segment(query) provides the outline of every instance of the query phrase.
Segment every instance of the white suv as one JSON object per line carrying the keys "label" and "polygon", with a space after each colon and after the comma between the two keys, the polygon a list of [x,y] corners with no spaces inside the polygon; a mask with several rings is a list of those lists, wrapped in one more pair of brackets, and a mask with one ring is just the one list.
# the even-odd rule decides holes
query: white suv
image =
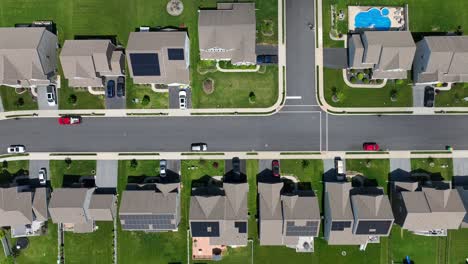
{"label": "white suv", "polygon": [[25,146],[21,145],[12,145],[7,148],[7,152],[11,154],[20,153],[25,153],[26,151]]}
{"label": "white suv", "polygon": [[186,108],[186,95],[187,95],[186,91],[182,90],[180,91],[179,92],[179,107],[180,109],[185,110]]}
{"label": "white suv", "polygon": [[42,168],[39,170],[38,179],[39,177],[39,182],[41,185],[45,185],[47,180],[47,175],[46,168]]}

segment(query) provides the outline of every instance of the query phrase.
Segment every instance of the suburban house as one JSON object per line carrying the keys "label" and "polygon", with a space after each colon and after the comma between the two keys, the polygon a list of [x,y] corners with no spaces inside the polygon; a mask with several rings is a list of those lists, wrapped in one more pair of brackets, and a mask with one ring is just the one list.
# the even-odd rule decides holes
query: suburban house
{"label": "suburban house", "polygon": [[317,237],[320,229],[320,213],[318,199],[312,191],[305,191],[283,192],[284,183],[278,178],[262,182],[258,181],[259,224],[259,231],[260,245],[282,245],[296,249],[296,252],[314,252],[314,237]]}
{"label": "suburban house", "polygon": [[28,28],[0,28],[0,85],[3,85],[17,88],[24,87],[35,87],[41,85],[45,86],[51,83],[55,79],[57,68],[57,51],[58,43],[57,36],[49,31],[42,27],[30,27]]}
{"label": "suburban house", "polygon": [[394,220],[390,203],[388,196],[384,194],[383,188],[379,187],[353,187],[351,182],[345,181],[325,182],[324,205],[324,212],[325,216],[324,229],[324,235],[329,245],[359,245],[361,250],[365,250],[368,243],[380,243],[380,237],[389,236]]}
{"label": "suburban house", "polygon": [[423,183],[418,181],[404,182],[397,181],[392,183],[392,204],[395,217],[395,222],[403,228],[412,232],[417,235],[434,236],[446,236],[449,229],[458,229],[466,215],[466,211],[459,193],[456,189],[452,189],[452,183],[449,181],[427,181]]}
{"label": "suburban house", "polygon": [[464,205],[466,213],[461,225],[462,228],[468,228],[468,185],[464,185],[466,186],[457,186],[456,188],[459,193],[460,196]]}
{"label": "suburban house", "polygon": [[129,65],[130,75],[133,79],[134,83],[141,84],[162,84],[172,86],[187,86],[190,82],[189,72],[190,56],[190,42],[186,31],[159,31],[157,32],[130,32],[126,53],[127,59]]}
{"label": "suburban house", "polygon": [[71,87],[103,87],[105,76],[122,76],[125,68],[125,58],[122,51],[116,50],[116,46],[109,40],[66,40],[60,54],[60,60],[65,77],[69,81],[68,85]]}
{"label": "suburban house", "polygon": [[120,223],[123,230],[160,232],[167,231],[177,231],[180,220],[180,183],[156,183],[152,189],[136,190],[127,190],[123,191],[119,212]]}
{"label": "suburban house", "polygon": [[361,33],[351,34],[348,37],[348,68],[353,69],[372,69],[372,79],[407,79],[407,71],[411,70],[414,56],[416,50],[416,46],[410,32],[408,31],[365,31]]}
{"label": "suburban house", "polygon": [[15,187],[4,188],[0,188],[0,227],[10,227],[12,237],[37,236],[43,234],[48,217],[47,207],[48,193],[46,187],[36,188],[31,188],[28,186],[13,186]]}
{"label": "suburban house", "polygon": [[217,10],[199,10],[198,28],[199,38],[200,58],[203,60],[227,60],[236,65],[245,65],[256,64],[256,28],[255,3],[217,3]]}
{"label": "suburban house", "polygon": [[413,78],[415,83],[422,84],[450,83],[463,82],[468,82],[468,36],[427,36],[417,43],[416,55],[413,64]]}
{"label": "suburban house", "polygon": [[200,187],[193,189],[190,201],[190,213],[189,217],[190,231],[192,238],[192,259],[208,259],[219,260],[222,256],[222,252],[226,250],[226,246],[234,247],[247,246],[248,231],[247,227],[248,217],[247,201],[248,185],[245,181],[226,181],[222,183],[222,188],[211,185]]}
{"label": "suburban house", "polygon": [[53,222],[56,223],[62,223],[65,231],[72,231],[76,233],[89,233],[95,231],[95,221],[113,221],[116,210],[116,197],[112,194],[100,194],[96,192],[97,188],[59,188],[53,190],[49,206],[49,213]]}

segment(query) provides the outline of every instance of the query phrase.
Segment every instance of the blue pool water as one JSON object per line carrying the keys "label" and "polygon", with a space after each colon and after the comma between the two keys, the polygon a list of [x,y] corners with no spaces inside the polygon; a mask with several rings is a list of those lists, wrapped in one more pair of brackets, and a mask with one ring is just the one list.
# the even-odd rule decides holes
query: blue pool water
{"label": "blue pool water", "polygon": [[367,11],[363,11],[359,13],[355,16],[355,28],[373,28],[379,30],[390,30],[391,22],[389,16],[389,11],[386,7],[381,10],[377,8],[372,8]]}

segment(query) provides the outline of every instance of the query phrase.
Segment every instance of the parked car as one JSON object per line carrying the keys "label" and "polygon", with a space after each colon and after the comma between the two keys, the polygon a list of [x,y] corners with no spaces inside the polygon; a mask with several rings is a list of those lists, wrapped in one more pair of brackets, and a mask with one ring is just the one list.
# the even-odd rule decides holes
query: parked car
{"label": "parked car", "polygon": [[25,146],[21,145],[11,145],[7,148],[7,152],[12,154],[21,153],[25,153],[26,151]]}
{"label": "parked car", "polygon": [[433,87],[428,87],[430,86],[426,87],[425,86],[424,95],[424,106],[427,107],[432,107],[434,106],[435,92]]}
{"label": "parked car", "polygon": [[363,144],[363,150],[368,151],[379,151],[380,149],[379,145],[377,143],[373,142],[367,142]]}
{"label": "parked car", "polygon": [[186,95],[187,95],[186,91],[182,90],[180,91],[179,92],[179,108],[182,109],[186,109]]}
{"label": "parked car", "polygon": [[166,176],[167,162],[165,159],[161,159],[163,160],[160,160],[160,175],[161,177],[165,177]]}
{"label": "parked car", "polygon": [[278,160],[273,160],[272,163],[272,168],[273,176],[276,177],[280,177],[280,164]]}
{"label": "parked car", "polygon": [[205,143],[193,143],[191,146],[191,151],[207,151],[207,144]]}
{"label": "parked car", "polygon": [[46,168],[41,168],[39,171],[38,177],[39,181],[40,184],[45,185],[47,180],[47,173]]}
{"label": "parked car", "polygon": [[344,164],[343,160],[339,157],[336,157],[335,160],[335,168],[336,174],[343,174],[345,173],[344,168]]}
{"label": "parked car", "polygon": [[46,89],[46,93],[48,105],[51,106],[55,106],[57,104],[56,101],[56,89],[54,85],[48,85]]}
{"label": "parked car", "polygon": [[113,80],[109,80],[107,83],[107,97],[109,98],[113,98],[115,95],[115,81]]}
{"label": "parked car", "polygon": [[62,116],[58,118],[58,123],[61,125],[73,125],[80,124],[81,122],[81,117],[79,116]]}
{"label": "parked car", "polygon": [[238,157],[234,157],[232,160],[232,170],[234,174],[239,175],[240,175],[240,159]]}
{"label": "parked car", "polygon": [[278,62],[278,56],[276,55],[258,55],[257,58],[257,64],[277,64]]}
{"label": "parked car", "polygon": [[119,78],[118,76],[117,83],[117,96],[120,97],[125,96],[125,78],[121,76]]}

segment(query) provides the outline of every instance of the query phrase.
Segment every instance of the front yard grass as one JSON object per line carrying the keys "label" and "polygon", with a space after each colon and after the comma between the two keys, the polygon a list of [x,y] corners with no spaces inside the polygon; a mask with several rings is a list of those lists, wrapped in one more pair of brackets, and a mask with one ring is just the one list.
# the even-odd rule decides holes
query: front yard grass
{"label": "front yard grass", "polygon": [[[67,81],[62,81],[62,87],[56,90],[59,96],[59,109],[65,110],[86,109],[105,109],[105,100],[104,95],[94,95],[88,92],[87,88],[72,88],[63,84]],[[76,97],[75,103],[69,98]]]}
{"label": "front yard grass", "polygon": [[388,159],[346,159],[346,170],[355,172],[364,176],[368,179],[372,180],[376,180],[377,186],[383,187],[385,192],[387,193],[388,181],[390,170],[390,163]]}
{"label": "front yard grass", "polygon": [[[152,91],[151,87],[142,85],[137,85],[132,83],[130,78],[127,78],[126,91],[126,101],[127,109],[167,109],[169,106],[169,93],[167,92],[157,93]],[[134,102],[134,99],[138,99],[138,103]],[[149,98],[149,102],[148,100],[143,98]]]}
{"label": "front yard grass", "polygon": [[411,159],[411,170],[421,170],[430,173],[432,177],[436,179],[451,180],[453,176],[453,166],[452,159],[448,158],[434,158],[431,157],[427,158]]}
{"label": "front yard grass", "polygon": [[23,93],[19,94],[15,92],[15,88],[4,86],[0,86],[0,94],[3,106],[5,111],[12,111],[33,110],[37,110],[38,106],[37,99],[32,96],[30,89],[26,89]]}
{"label": "front yard grass", "polygon": [[108,221],[104,222],[96,222],[97,230],[91,233],[86,233],[82,234],[69,232],[65,232],[64,239],[64,254],[66,263],[112,263],[113,257],[113,223]]}
{"label": "front yard grass", "polygon": [[[27,249],[21,252],[19,256],[15,258],[16,263],[20,264],[37,263],[43,264],[56,263],[58,255],[57,248],[58,250],[57,233],[57,225],[53,224],[51,220],[49,220],[46,234],[41,236],[28,237],[29,241],[29,244]],[[16,239],[11,239],[12,245],[16,243]]]}
{"label": "front yard grass", "polygon": [[[179,227],[179,231],[175,232],[170,232],[150,233],[130,231],[122,231],[119,220],[118,224],[118,259],[119,263],[127,264],[140,263],[184,263],[187,257],[186,246],[186,219],[185,214],[182,214],[181,221]],[[119,160],[118,179],[118,191],[120,200],[128,182],[133,182],[132,177],[153,176],[157,176],[159,167],[159,160],[137,160],[137,166],[132,168],[130,160]]]}
{"label": "front yard grass", "polygon": [[78,181],[79,177],[84,176],[94,176],[96,172],[96,160],[73,160],[72,158],[70,165],[67,164],[65,160],[51,160],[50,163],[50,175],[49,175],[52,187],[57,188],[65,187],[69,184]]}
{"label": "front yard grass", "polygon": [[[212,72],[197,76],[197,78],[192,79],[193,92],[192,93],[192,102],[194,108],[263,108],[271,106],[278,100],[278,66],[263,66],[258,72],[248,73],[236,72]],[[214,91],[210,94],[205,94],[202,87],[202,82],[208,78],[214,80]],[[249,100],[249,96],[252,91],[255,95],[255,101]]]}
{"label": "front yard grass", "polygon": [[29,160],[20,160],[16,161],[3,161],[1,164],[2,167],[0,175],[0,184],[4,184],[11,183],[13,179],[17,176],[29,175],[28,174],[29,166]]}
{"label": "front yard grass", "polygon": [[[347,86],[344,81],[343,78],[342,70],[324,68],[324,95],[327,102],[329,104],[336,107],[410,107],[413,105],[412,96],[412,87],[406,79],[402,84],[396,84],[393,80],[388,80],[387,85],[382,88],[352,88]],[[397,90],[397,102],[391,102],[391,96],[392,90]],[[340,100],[336,103],[332,101],[333,91],[335,90]]]}
{"label": "front yard grass", "polygon": [[441,91],[436,95],[435,100],[435,106],[438,107],[468,107],[468,101],[462,100],[467,97],[468,97],[468,84],[466,83],[460,83],[452,86],[452,88],[448,91]]}

